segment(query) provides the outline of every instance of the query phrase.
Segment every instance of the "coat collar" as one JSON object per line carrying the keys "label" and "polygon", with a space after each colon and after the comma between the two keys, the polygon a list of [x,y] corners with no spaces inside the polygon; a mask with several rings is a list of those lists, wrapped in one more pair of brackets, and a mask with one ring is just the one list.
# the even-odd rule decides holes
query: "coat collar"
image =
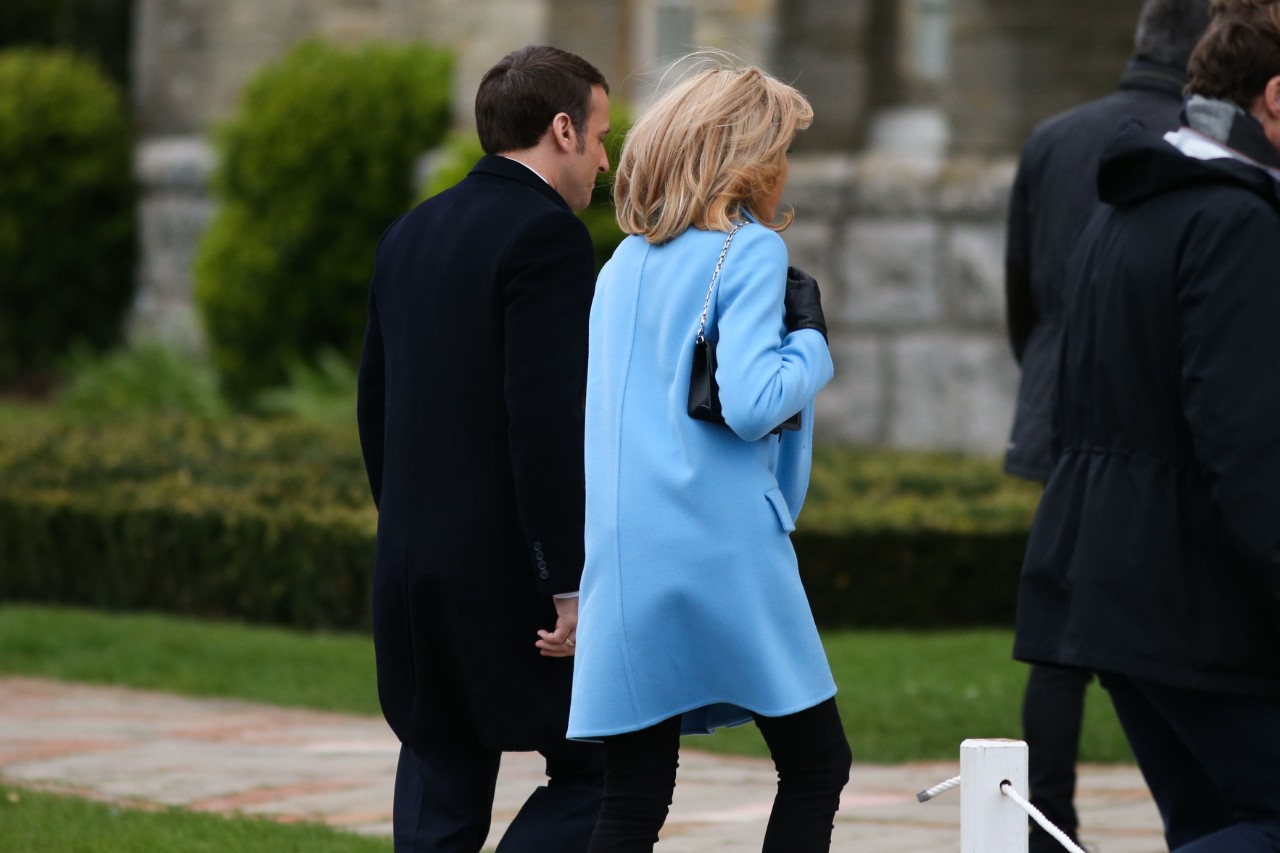
{"label": "coat collar", "polygon": [[1136,89],[1161,92],[1181,100],[1183,89],[1187,82],[1186,71],[1178,67],[1156,62],[1139,55],[1129,61],[1120,82],[1119,89]]}
{"label": "coat collar", "polygon": [[566,210],[572,211],[567,201],[541,177],[524,164],[496,155],[485,155],[473,168],[470,174],[484,174],[514,180],[533,188]]}
{"label": "coat collar", "polygon": [[1206,137],[1211,141],[1227,149],[1229,156],[1267,168],[1277,177],[1276,170],[1280,168],[1280,155],[1267,137],[1260,122],[1234,102],[1191,95],[1184,103],[1182,115],[1183,131],[1190,129]]}

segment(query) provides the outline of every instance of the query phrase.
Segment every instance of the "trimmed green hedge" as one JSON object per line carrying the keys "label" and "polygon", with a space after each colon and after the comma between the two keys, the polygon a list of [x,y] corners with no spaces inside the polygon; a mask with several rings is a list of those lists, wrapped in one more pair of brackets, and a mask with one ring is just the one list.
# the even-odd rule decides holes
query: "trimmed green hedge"
{"label": "trimmed green hedge", "polygon": [[0,561],[5,567],[0,596],[9,600],[92,606],[112,610],[159,610],[210,618],[232,618],[313,628],[353,629],[367,624],[369,616],[369,567],[374,539],[368,527],[355,523],[349,514],[234,508],[195,508],[180,500],[139,500],[110,505],[69,492],[45,492],[26,496],[0,495]]}
{"label": "trimmed green hedge", "polygon": [[376,523],[353,428],[243,419],[211,421],[165,417],[88,424],[52,414],[30,417],[11,409],[0,416],[0,598],[118,609],[146,609],[311,627],[352,628],[367,625],[369,584]]}
{"label": "trimmed green hedge", "polygon": [[[28,417],[0,410],[0,598],[116,609],[147,609],[312,627],[351,628],[367,626],[376,516],[368,494],[354,429],[349,423],[322,427],[285,421],[159,419],[86,425],[49,414]],[[822,626],[885,626],[931,628],[1011,624],[1017,575],[1039,487],[1002,477],[995,462],[948,455],[827,448],[816,455],[813,488],[794,541],[816,616]]]}

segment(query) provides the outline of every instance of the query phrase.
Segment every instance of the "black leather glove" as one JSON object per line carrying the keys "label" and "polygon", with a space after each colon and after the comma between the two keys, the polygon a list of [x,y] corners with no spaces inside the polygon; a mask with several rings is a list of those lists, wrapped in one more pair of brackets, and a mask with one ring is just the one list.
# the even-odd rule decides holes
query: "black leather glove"
{"label": "black leather glove", "polygon": [[788,267],[784,304],[785,308],[785,325],[789,333],[806,328],[816,329],[827,339],[827,328],[820,300],[821,296],[816,280],[796,267]]}

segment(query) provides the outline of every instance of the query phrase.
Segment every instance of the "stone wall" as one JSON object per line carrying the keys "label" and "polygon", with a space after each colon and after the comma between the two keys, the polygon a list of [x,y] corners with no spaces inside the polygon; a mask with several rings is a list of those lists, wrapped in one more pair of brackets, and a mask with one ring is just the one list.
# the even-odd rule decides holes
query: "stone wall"
{"label": "stone wall", "polygon": [[814,126],[799,138],[788,196],[800,215],[786,237],[796,263],[810,270],[823,285],[838,376],[820,398],[820,431],[830,440],[998,453],[1006,441],[1017,377],[1004,336],[1002,283],[1005,204],[1016,151],[1036,121],[1112,89],[1129,53],[1138,0],[781,0],[137,0],[134,74],[136,115],[146,138],[139,151],[143,255],[133,335],[199,345],[199,331],[191,303],[191,259],[211,208],[204,191],[213,158],[203,135],[232,109],[243,81],[302,37],[319,36],[346,43],[368,38],[414,38],[449,44],[459,55],[453,92],[458,125],[468,125],[476,84],[497,56],[529,42],[549,41],[579,53],[603,69],[619,99],[643,106],[670,57],[696,45],[716,47],[774,69],[811,96],[817,116]]}
{"label": "stone wall", "polygon": [[1142,0],[1076,0],[1065,4],[1057,0],[951,0],[951,51],[945,83],[937,94],[951,125],[953,153],[995,155],[1016,151],[1034,126],[1043,118],[1112,91],[1133,48],[1133,36]]}
{"label": "stone wall", "polygon": [[1006,443],[1018,377],[1003,328],[1004,217],[1015,164],[1011,158],[993,162],[951,160],[939,171],[921,169],[916,163],[870,154],[852,157],[796,158],[785,200],[796,208],[797,220],[785,234],[793,263],[807,270],[821,282],[837,376],[818,399],[818,430],[824,438],[857,443],[998,453]]}
{"label": "stone wall", "polygon": [[312,36],[347,44],[369,39],[419,39],[454,47],[458,57],[454,96],[465,117],[474,98],[475,87],[484,71],[511,48],[547,39],[548,0],[370,0],[137,0],[134,42],[134,110],[139,127],[147,137],[205,132],[232,112],[242,85],[264,65],[279,58],[298,41]]}
{"label": "stone wall", "polygon": [[[837,376],[818,398],[818,431],[825,439],[857,443],[998,453],[1005,444],[1018,377],[1002,330],[1004,213],[1014,162],[951,161],[939,172],[923,171],[914,162],[863,155],[795,157],[785,201],[797,208],[797,220],[784,235],[794,262],[821,282]],[[197,241],[212,212],[205,192],[214,154],[200,137],[148,141],[140,150],[136,165],[146,193],[141,212],[143,242],[142,291],[133,319],[133,336],[161,340],[187,347],[199,347],[200,334],[191,299],[191,264]]]}

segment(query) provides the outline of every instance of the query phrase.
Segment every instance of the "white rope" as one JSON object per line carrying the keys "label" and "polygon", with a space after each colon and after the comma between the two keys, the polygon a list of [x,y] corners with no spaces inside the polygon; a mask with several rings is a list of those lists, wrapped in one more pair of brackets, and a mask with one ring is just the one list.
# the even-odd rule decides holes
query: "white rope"
{"label": "white rope", "polygon": [[1071,840],[1064,832],[1050,822],[1041,812],[1014,789],[1011,783],[1005,781],[1000,785],[1001,792],[1006,795],[1016,803],[1049,834],[1057,840],[1064,848],[1072,853],[1087,853],[1082,848]]}
{"label": "white rope", "polygon": [[[1087,853],[1075,843],[1061,830],[1050,822],[1041,812],[1014,789],[1011,783],[1004,781],[1000,787],[1001,791],[1017,804],[1049,834],[1071,853]],[[961,783],[961,776],[955,776],[917,794],[917,800],[921,803],[927,802],[945,791],[958,787]]]}
{"label": "white rope", "polygon": [[923,803],[950,789],[957,787],[961,784],[961,776],[956,776],[933,787],[918,793],[917,798],[918,802]]}

